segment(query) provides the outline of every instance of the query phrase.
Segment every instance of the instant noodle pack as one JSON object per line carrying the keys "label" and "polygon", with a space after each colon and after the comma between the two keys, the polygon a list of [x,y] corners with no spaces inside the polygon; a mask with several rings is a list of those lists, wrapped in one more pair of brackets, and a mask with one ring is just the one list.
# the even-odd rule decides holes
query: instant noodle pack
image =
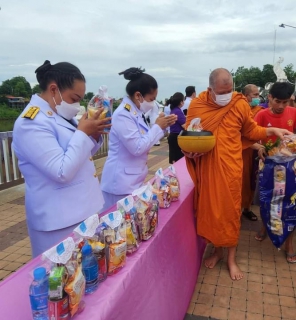
{"label": "instant noodle pack", "polygon": [[91,294],[96,291],[104,280],[120,271],[126,265],[127,255],[135,254],[142,242],[150,239],[154,234],[158,224],[159,208],[169,208],[172,201],[178,201],[180,194],[180,187],[174,166],[170,166],[167,170],[158,169],[152,182],[136,190],[130,195],[117,202],[116,210],[108,213],[101,217],[97,214],[89,217],[74,229],[73,235],[42,254],[43,265],[32,271],[33,280],[30,287],[30,297],[33,319],[39,319],[41,314],[48,314],[48,319],[69,319],[81,312],[87,307],[83,299],[85,294]]}
{"label": "instant noodle pack", "polygon": [[284,141],[277,140],[275,143],[269,142],[265,145],[268,156],[263,163],[260,159],[259,168],[260,205],[260,210],[262,221],[266,228],[269,236],[274,245],[279,248],[285,241],[294,229],[296,224],[296,165],[296,135],[285,136]]}

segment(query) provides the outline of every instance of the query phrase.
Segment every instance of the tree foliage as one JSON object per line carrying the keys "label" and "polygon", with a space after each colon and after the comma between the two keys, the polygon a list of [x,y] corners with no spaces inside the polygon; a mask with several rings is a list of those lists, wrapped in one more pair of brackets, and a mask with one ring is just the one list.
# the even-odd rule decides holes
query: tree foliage
{"label": "tree foliage", "polygon": [[29,82],[24,78],[26,77],[18,76],[9,80],[9,79],[2,82],[2,84],[0,87],[0,95],[7,95],[20,96],[25,98],[29,98],[30,97],[32,93],[32,89]]}
{"label": "tree foliage", "polygon": [[[245,85],[250,84],[254,84],[260,87],[264,88],[266,84],[270,82],[272,83],[276,82],[277,78],[273,70],[273,65],[269,64],[263,66],[262,71],[260,68],[251,66],[249,69],[243,66],[238,67],[236,72],[232,73],[234,78],[235,90],[240,92]],[[295,84],[296,73],[293,69],[293,64],[289,64],[283,69],[285,72],[289,81]]]}

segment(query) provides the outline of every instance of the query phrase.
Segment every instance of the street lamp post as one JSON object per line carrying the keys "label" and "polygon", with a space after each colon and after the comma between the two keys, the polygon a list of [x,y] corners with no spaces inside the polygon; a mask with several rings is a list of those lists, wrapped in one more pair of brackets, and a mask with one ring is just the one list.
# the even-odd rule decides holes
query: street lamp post
{"label": "street lamp post", "polygon": [[295,28],[296,30],[296,27],[294,26],[289,25],[285,24],[283,24],[283,23],[278,26],[284,28],[286,27],[288,27]]}

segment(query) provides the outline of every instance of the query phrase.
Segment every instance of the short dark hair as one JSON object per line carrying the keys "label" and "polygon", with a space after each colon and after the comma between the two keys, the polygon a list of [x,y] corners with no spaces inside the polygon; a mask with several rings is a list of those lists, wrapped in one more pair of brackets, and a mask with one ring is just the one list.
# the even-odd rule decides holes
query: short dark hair
{"label": "short dark hair", "polygon": [[183,100],[184,102],[184,96],[181,92],[177,92],[172,96],[171,96],[167,103],[170,105],[170,109],[172,110],[180,105]]}
{"label": "short dark hair", "polygon": [[129,96],[133,96],[134,93],[138,91],[139,92],[144,96],[152,91],[157,89],[158,87],[157,81],[151,76],[149,74],[145,73],[145,69],[137,68],[132,67],[118,74],[120,75],[124,75],[124,79],[130,80],[126,87],[126,91]]}
{"label": "short dark hair", "polygon": [[196,91],[194,86],[187,86],[185,90],[186,96],[187,97],[191,97],[193,93],[197,92]]}
{"label": "short dark hair", "polygon": [[291,95],[293,94],[294,90],[293,86],[287,82],[275,82],[270,89],[269,94],[274,98],[281,100],[286,100],[290,99]]}
{"label": "short dark hair", "polygon": [[42,65],[35,70],[37,80],[42,91],[46,90],[49,83],[55,81],[58,87],[61,91],[66,89],[73,88],[74,80],[80,80],[85,82],[85,77],[78,68],[74,65],[70,63],[66,62],[62,62],[52,65],[51,65],[50,61],[46,60],[43,65]]}

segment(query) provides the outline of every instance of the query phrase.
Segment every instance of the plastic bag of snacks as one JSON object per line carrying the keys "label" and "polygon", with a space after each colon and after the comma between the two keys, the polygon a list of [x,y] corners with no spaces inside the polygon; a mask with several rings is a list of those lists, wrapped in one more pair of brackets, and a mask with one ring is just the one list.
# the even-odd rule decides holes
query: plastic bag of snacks
{"label": "plastic bag of snacks", "polygon": [[[108,96],[108,91],[107,86],[103,85],[101,87],[100,85],[98,92],[89,102],[87,108],[88,114],[88,118],[92,118],[97,110],[101,107],[105,107],[99,118],[100,119],[104,119],[112,116],[113,103],[113,99],[112,98]],[[108,131],[111,129],[105,129]]]}
{"label": "plastic bag of snacks", "polygon": [[62,317],[66,319],[70,312],[72,317],[77,313],[83,311],[85,305],[82,300],[85,290],[85,279],[81,271],[81,266],[77,252],[80,249],[77,249],[73,238],[69,237],[62,242],[43,253],[42,257],[43,259],[51,262],[51,268],[48,279],[49,287],[48,295],[49,299],[48,307],[49,309],[49,319],[58,319]]}
{"label": "plastic bag of snacks", "polygon": [[106,215],[101,217],[101,221],[105,223],[107,227],[104,230],[105,245],[106,245],[107,262],[108,276],[116,273],[125,265],[126,259],[126,251],[127,247],[126,238],[126,224],[125,219],[122,215],[120,211],[117,210]]}
{"label": "plastic bag of snacks", "polygon": [[131,195],[127,197],[118,201],[117,204],[117,209],[121,212],[124,217],[125,215],[126,225],[126,229],[127,249],[127,253],[130,254],[134,253],[138,248],[141,242],[140,238],[138,224],[137,226],[136,219],[137,211],[135,207],[134,206],[134,200],[132,196]]}
{"label": "plastic bag of snacks", "polygon": [[136,222],[139,230],[140,240],[146,240],[150,239],[153,235],[156,229],[158,222],[158,216],[159,204],[157,198],[157,196],[152,193],[152,185],[148,184],[138,189],[133,192],[134,202],[134,206],[136,210]]}
{"label": "plastic bag of snacks", "polygon": [[192,119],[188,127],[187,126],[187,131],[193,131],[200,132],[204,129],[203,128],[201,124],[201,119],[199,118],[196,118]]}
{"label": "plastic bag of snacks", "polygon": [[85,242],[88,242],[91,246],[94,254],[98,260],[99,272],[99,283],[105,280],[107,276],[107,266],[105,248],[105,244],[104,240],[103,231],[108,225],[99,222],[99,215],[95,214],[84,221],[78,226],[74,230],[74,234],[75,234],[85,239]]}
{"label": "plastic bag of snacks", "polygon": [[296,201],[296,154],[293,159],[288,161],[284,159],[288,159],[282,156],[280,160],[267,157],[264,162],[260,161],[259,168],[260,205],[260,210],[262,221],[266,228],[269,236],[274,245],[279,248],[282,245],[293,230],[296,224],[296,213],[295,209]]}
{"label": "plastic bag of snacks", "polygon": [[175,167],[172,165],[165,170],[165,179],[168,181],[170,189],[171,201],[176,201],[179,199],[180,193],[180,184],[176,174]]}
{"label": "plastic bag of snacks", "polygon": [[164,176],[162,168],[161,168],[156,171],[154,179],[152,183],[153,191],[153,193],[157,195],[157,198],[159,202],[159,207],[162,208],[168,208],[170,205],[172,200],[171,195],[171,190],[169,181]]}

